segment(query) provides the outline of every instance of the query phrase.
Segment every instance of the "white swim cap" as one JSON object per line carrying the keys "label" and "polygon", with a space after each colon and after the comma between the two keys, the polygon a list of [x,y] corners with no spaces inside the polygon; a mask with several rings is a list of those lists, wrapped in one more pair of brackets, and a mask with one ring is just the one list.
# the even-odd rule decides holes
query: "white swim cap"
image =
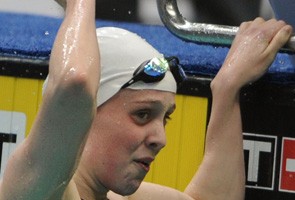
{"label": "white swim cap", "polygon": [[[112,27],[105,27],[103,28],[98,28],[96,32],[101,55],[101,79],[97,99],[97,106],[99,106],[116,94],[126,82],[130,80],[133,76],[134,71],[145,61],[157,57],[164,57],[160,53],[147,42],[139,36],[124,29]],[[171,92],[176,93],[177,85],[175,80],[171,72],[167,71],[163,80],[153,83],[145,83],[141,81],[136,82],[127,88],[136,90],[151,89]]]}
{"label": "white swim cap", "polygon": [[[97,106],[101,105],[116,94],[126,82],[128,82],[133,76],[134,71],[145,61],[156,57],[160,58],[164,56],[161,54],[147,42],[139,36],[129,31],[120,28],[110,27],[103,27],[96,30],[101,57],[101,77],[100,84],[97,95]],[[141,81],[136,82],[126,88],[137,90],[141,90],[148,89],[166,91],[176,93],[177,85],[175,80],[171,72],[167,71],[164,78],[161,81],[152,83],[145,83]],[[44,93],[48,80],[48,76],[43,85],[43,93]]]}

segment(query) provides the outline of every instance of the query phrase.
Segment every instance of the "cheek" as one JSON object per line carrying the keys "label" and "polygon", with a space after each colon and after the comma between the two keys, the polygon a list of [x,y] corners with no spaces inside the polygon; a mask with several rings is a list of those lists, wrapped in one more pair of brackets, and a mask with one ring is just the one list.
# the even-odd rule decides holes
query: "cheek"
{"label": "cheek", "polygon": [[139,129],[132,123],[130,119],[128,119],[121,117],[114,116],[110,116],[101,120],[97,127],[94,128],[95,134],[95,138],[92,139],[96,141],[95,149],[100,152],[100,156],[106,159],[113,160],[117,161],[118,160],[128,159],[143,141],[142,134],[139,133]]}
{"label": "cheek", "polygon": [[98,164],[99,166],[98,173],[100,174],[99,176],[106,185],[110,186],[119,180],[123,179],[129,174],[132,167],[132,160],[134,159],[133,155],[137,150],[140,145],[140,138],[136,137],[135,133],[131,132],[131,130],[121,125],[116,124],[110,127],[108,133],[104,133],[107,134],[99,138],[101,142],[99,147],[98,147],[101,151],[100,159]]}
{"label": "cheek", "polygon": [[127,124],[122,123],[124,124],[117,124],[114,126],[112,126],[112,130],[113,131],[109,132],[108,141],[109,142],[114,145],[113,146],[113,152],[116,148],[119,152],[131,153],[136,150],[137,147],[141,144],[143,139],[141,136],[140,131],[135,127]]}
{"label": "cheek", "polygon": [[[117,162],[126,162],[132,158],[132,153],[143,143],[144,139],[143,129],[134,124],[134,123],[124,109],[116,108],[117,109],[112,108],[102,112],[95,120],[94,125],[91,130],[93,137],[89,140],[96,146],[91,150],[97,152],[99,157],[104,161],[108,160],[109,165],[112,159],[114,163]],[[93,157],[93,162],[98,157]]]}
{"label": "cheek", "polygon": [[[120,151],[131,151],[142,142],[143,138],[143,134],[140,134],[141,130],[141,128],[134,124],[133,120],[129,117],[129,115],[125,113],[126,114],[120,114],[122,115],[117,114],[110,116],[108,120],[104,122],[105,126],[105,131],[107,134],[106,140],[109,140],[104,142],[109,143],[113,144],[113,148],[117,148]],[[120,113],[124,113],[123,109]],[[119,112],[115,112],[113,113],[117,113]]]}

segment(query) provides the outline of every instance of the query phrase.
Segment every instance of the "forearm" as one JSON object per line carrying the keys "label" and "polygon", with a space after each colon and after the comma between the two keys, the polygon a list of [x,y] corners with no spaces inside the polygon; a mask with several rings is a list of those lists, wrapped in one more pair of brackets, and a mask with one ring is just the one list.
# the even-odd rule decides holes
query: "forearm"
{"label": "forearm", "polygon": [[293,29],[282,21],[270,20],[265,22],[262,18],[258,18],[251,22],[246,22],[241,24],[238,33],[233,42],[223,65],[211,84],[213,97],[211,116],[207,132],[206,145],[204,158],[201,166],[192,181],[186,189],[186,193],[196,199],[215,199],[238,200],[244,198],[244,186],[245,176],[242,139],[242,127],[239,100],[239,92],[242,87],[247,84],[255,81],[263,75],[271,64],[275,57],[277,52],[289,38]]}
{"label": "forearm", "polygon": [[[43,96],[43,101],[29,135],[25,141],[17,149],[8,163],[8,167],[5,172],[1,191],[5,191],[6,199],[17,199],[21,197],[24,199],[47,199],[58,189],[62,189],[67,185],[77,166],[89,130],[96,112],[96,92],[98,88],[100,69],[99,51],[96,37],[94,11],[95,0],[73,0],[68,3],[65,18],[57,35],[51,54],[49,72],[49,81]],[[18,185],[20,186],[12,191],[11,185]],[[38,190],[31,190],[27,188],[38,188]],[[19,177],[22,177],[21,184],[17,183],[20,181]]]}
{"label": "forearm", "polygon": [[[43,160],[45,165],[48,161],[43,159],[36,149],[41,148],[45,152],[50,151],[50,146],[54,144],[56,152],[61,155],[57,163],[64,164],[66,171],[72,171],[67,169],[67,167],[75,167],[73,166],[86,138],[96,111],[96,96],[100,75],[100,62],[98,45],[96,37],[95,20],[95,0],[74,0],[67,3],[66,14],[65,18],[60,28],[53,46],[49,69],[49,81],[43,97],[43,101],[30,135],[28,142],[33,142],[29,145],[31,148],[32,154],[41,165]],[[47,141],[46,145],[42,144],[45,137]]]}
{"label": "forearm", "polygon": [[[96,92],[99,80],[99,51],[97,43],[95,21],[95,0],[74,0],[67,3],[65,18],[59,30],[52,50],[49,71],[50,79],[54,79],[53,84],[60,86],[63,84],[71,84],[71,81],[86,81],[83,79],[87,79],[86,84],[87,89],[91,89],[91,94],[96,96]],[[94,92],[93,89],[96,89]]]}
{"label": "forearm", "polygon": [[205,199],[214,200],[222,199],[231,200],[229,199],[238,200],[244,198],[244,179],[244,164],[242,140],[242,129],[239,102],[239,95],[238,91],[233,89],[229,90],[223,84],[213,85],[212,90],[213,97],[211,117],[209,122],[206,139],[205,155],[201,166],[189,185],[185,192],[195,199]]}

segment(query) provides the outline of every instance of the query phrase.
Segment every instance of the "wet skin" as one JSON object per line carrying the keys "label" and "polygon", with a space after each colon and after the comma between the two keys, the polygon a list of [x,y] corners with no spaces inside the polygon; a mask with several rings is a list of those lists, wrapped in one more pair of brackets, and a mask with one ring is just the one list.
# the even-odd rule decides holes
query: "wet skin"
{"label": "wet skin", "polygon": [[90,188],[106,192],[110,190],[123,195],[128,195],[134,193],[141,183],[148,171],[152,162],[161,149],[166,145],[165,126],[169,117],[175,109],[175,94],[168,92],[149,90],[135,91],[137,90],[124,89],[106,103],[99,107],[88,138],[82,157],[81,162],[76,175],[83,176],[82,180],[85,180],[85,184]]}

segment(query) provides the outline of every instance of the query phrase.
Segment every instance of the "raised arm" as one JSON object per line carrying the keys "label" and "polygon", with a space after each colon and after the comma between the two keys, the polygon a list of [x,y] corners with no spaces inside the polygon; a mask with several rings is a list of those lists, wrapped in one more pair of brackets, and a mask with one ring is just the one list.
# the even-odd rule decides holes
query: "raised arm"
{"label": "raised arm", "polygon": [[239,100],[239,94],[240,90],[243,86],[260,78],[267,70],[273,61],[279,48],[288,40],[292,31],[292,27],[288,26],[282,21],[271,20],[266,22],[262,18],[258,18],[254,21],[241,24],[238,34],[235,39],[224,63],[221,69],[211,84],[213,99],[212,106],[212,110],[207,132],[205,152],[204,158],[201,166],[191,182],[185,190],[187,194],[195,199],[218,200],[240,200],[244,199],[245,185],[245,177],[242,136],[242,127]]}
{"label": "raised arm", "polygon": [[98,88],[100,69],[99,49],[97,43],[95,27],[95,0],[68,0],[60,2],[67,7],[64,20],[57,35],[52,51],[50,62],[48,83],[43,97],[43,101],[38,114],[29,135],[13,154],[8,162],[1,185],[0,192],[0,199],[3,200],[33,200],[50,199],[55,197],[60,200],[63,192],[67,186],[77,166],[81,152],[96,111],[96,93]]}

